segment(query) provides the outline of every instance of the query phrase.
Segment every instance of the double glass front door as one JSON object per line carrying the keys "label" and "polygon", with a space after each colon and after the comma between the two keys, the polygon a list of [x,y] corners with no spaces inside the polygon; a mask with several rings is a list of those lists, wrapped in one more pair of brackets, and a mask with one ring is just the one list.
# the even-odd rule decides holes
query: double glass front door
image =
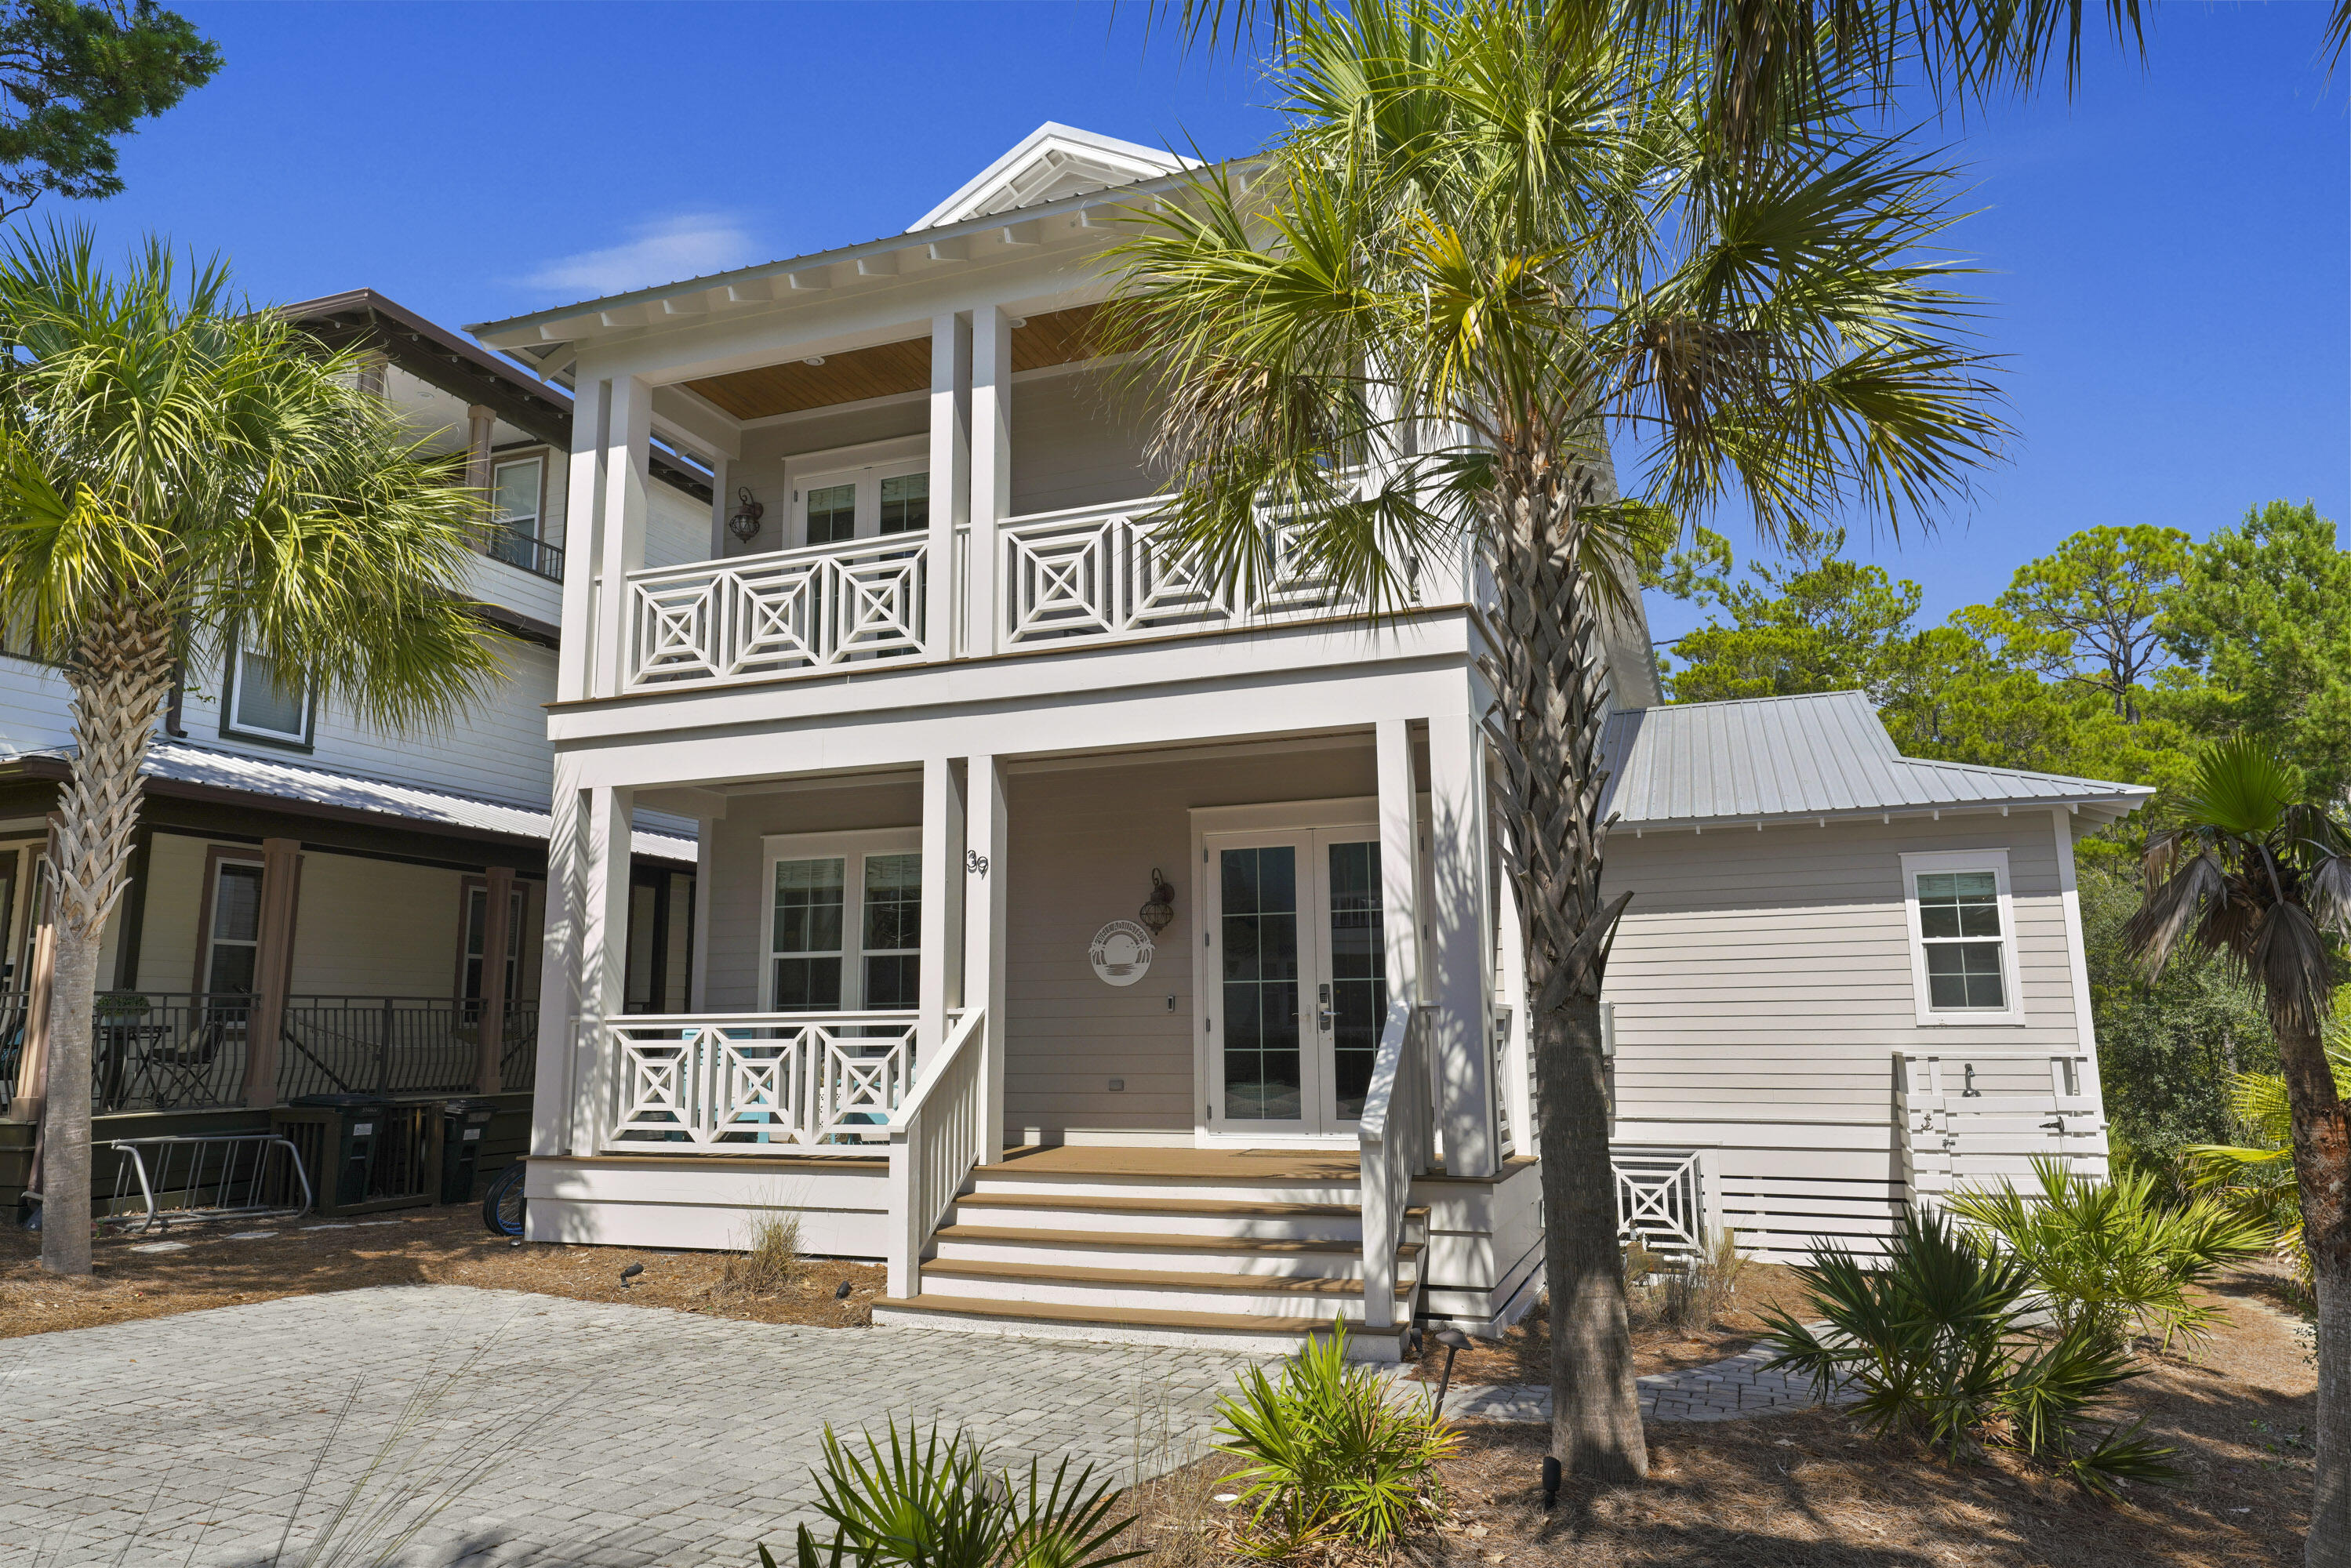
{"label": "double glass front door", "polygon": [[1209,835],[1211,903],[1206,954],[1214,980],[1207,993],[1211,1120],[1222,1131],[1312,1134],[1349,1132],[1361,1115],[1386,1010],[1380,848],[1371,828]]}

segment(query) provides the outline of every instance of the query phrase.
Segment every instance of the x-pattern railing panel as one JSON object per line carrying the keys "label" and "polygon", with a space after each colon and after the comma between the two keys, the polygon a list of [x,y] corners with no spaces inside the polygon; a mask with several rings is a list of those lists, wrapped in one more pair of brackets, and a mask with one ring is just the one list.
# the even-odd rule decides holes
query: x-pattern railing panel
{"label": "x-pattern railing panel", "polygon": [[1615,1176],[1620,1238],[1638,1238],[1655,1251],[1699,1252],[1706,1249],[1707,1222],[1704,1211],[1704,1188],[1699,1153],[1644,1153],[1621,1149],[1611,1155]]}
{"label": "x-pattern railing panel", "polygon": [[751,1144],[814,1145],[858,1140],[862,1129],[885,1123],[904,1100],[916,1064],[915,1014],[903,1011],[850,1013],[636,1017],[604,1025],[608,1049],[617,1059],[620,1093],[607,1145],[641,1148],[652,1143],[723,1149]]}
{"label": "x-pattern railing panel", "polygon": [[627,685],[630,690],[662,689],[823,670],[854,661],[918,653],[926,646],[928,548],[925,535],[900,534],[631,574]]}
{"label": "x-pattern railing panel", "polygon": [[1324,574],[1308,570],[1301,560],[1301,527],[1284,522],[1269,526],[1266,572],[1246,606],[1206,580],[1165,540],[1157,514],[1165,498],[1147,502],[1016,519],[1001,531],[999,627],[1012,646],[1070,640],[1109,640],[1354,612],[1362,606]]}

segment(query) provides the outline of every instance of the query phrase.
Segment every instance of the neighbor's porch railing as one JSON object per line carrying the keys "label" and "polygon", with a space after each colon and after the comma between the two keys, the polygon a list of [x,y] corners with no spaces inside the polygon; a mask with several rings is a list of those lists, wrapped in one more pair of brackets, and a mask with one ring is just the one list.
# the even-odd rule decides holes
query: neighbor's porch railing
{"label": "neighbor's porch railing", "polygon": [[664,690],[826,670],[862,660],[917,654],[926,647],[927,535],[910,532],[632,573],[627,579],[626,690]]}
{"label": "neighbor's porch railing", "polygon": [[1435,1154],[1435,1111],[1429,1068],[1428,1040],[1432,1009],[1400,998],[1390,1003],[1358,1128],[1366,1327],[1387,1328],[1396,1323],[1396,1254],[1403,1237],[1413,1179],[1432,1168]]}
{"label": "neighbor's porch railing", "polygon": [[917,1015],[910,1011],[632,1016],[601,1026],[618,1069],[618,1102],[604,1147],[644,1151],[653,1144],[738,1152],[747,1145],[821,1145],[886,1139],[890,1115],[904,1102],[916,1067]]}
{"label": "neighbor's porch railing", "polygon": [[100,991],[96,998],[91,1041],[92,1113],[231,1107],[242,1103],[246,1074],[246,1027],[253,1002],[247,995],[141,991]]}
{"label": "neighbor's porch railing", "polygon": [[284,1015],[278,1086],[281,1101],[319,1092],[382,1094],[465,1092],[475,1086],[479,1052],[468,1019],[471,1005],[444,998],[300,996],[289,998]]}
{"label": "neighbor's porch railing", "polygon": [[0,991],[0,1113],[5,1113],[12,1103],[23,1060],[23,1052],[30,1014],[30,994],[23,991]]}

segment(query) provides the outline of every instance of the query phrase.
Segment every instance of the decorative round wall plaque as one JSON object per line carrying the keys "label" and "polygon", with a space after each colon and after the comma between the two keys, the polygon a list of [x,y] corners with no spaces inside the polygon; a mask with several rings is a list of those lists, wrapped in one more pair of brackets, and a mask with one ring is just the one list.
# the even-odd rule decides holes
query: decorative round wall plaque
{"label": "decorative round wall plaque", "polygon": [[1116,920],[1104,925],[1094,935],[1088,953],[1095,973],[1104,983],[1115,987],[1132,986],[1147,975],[1155,952],[1153,936],[1142,925],[1130,920]]}

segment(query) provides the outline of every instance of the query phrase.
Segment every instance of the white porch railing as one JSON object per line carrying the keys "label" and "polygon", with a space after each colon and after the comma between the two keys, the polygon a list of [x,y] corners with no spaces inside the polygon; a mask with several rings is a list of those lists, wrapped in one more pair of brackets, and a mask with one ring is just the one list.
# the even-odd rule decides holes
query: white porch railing
{"label": "white porch railing", "polygon": [[1702,1153],[1695,1151],[1647,1149],[1629,1146],[1612,1149],[1620,1242],[1638,1239],[1649,1250],[1669,1256],[1704,1254],[1708,1249],[1716,1219],[1709,1213]]}
{"label": "white porch railing", "polygon": [[1294,527],[1281,526],[1271,530],[1269,569],[1259,593],[1247,603],[1175,564],[1172,553],[1158,542],[1153,514],[1173,498],[1163,497],[1111,505],[1012,518],[999,528],[998,633],[1007,647],[1032,646],[1071,641],[1102,641],[1219,630],[1234,624],[1354,612],[1361,603],[1325,578],[1297,568]]}
{"label": "white porch railing", "polygon": [[951,1028],[945,1044],[893,1116],[889,1130],[893,1220],[887,1263],[890,1295],[905,1301],[920,1291],[920,1260],[932,1236],[987,1148],[986,1088],[980,1043],[985,1020],[982,1009],[971,1009]]}
{"label": "white porch railing", "polygon": [[1433,1166],[1435,1116],[1428,1066],[1429,1009],[1400,998],[1391,1002],[1374,1066],[1358,1131],[1366,1327],[1385,1328],[1396,1324],[1396,1255],[1403,1235],[1412,1181]]}
{"label": "white porch railing", "polygon": [[643,1151],[653,1145],[740,1153],[745,1145],[775,1145],[807,1146],[886,1138],[886,1123],[904,1102],[916,1069],[916,1014],[911,1011],[635,1016],[602,1026],[619,1069],[618,1105],[605,1147]]}
{"label": "white porch railing", "polygon": [[919,653],[926,646],[927,536],[909,533],[632,573],[628,578],[628,643],[623,680],[628,691],[659,690],[822,671],[860,660]]}
{"label": "white porch railing", "polygon": [[1912,1203],[1931,1207],[1960,1186],[2030,1180],[2032,1157],[2059,1157],[2085,1175],[2104,1177],[2109,1151],[2092,1058],[2086,1051],[1992,1051],[1963,1049],[1895,1052],[1896,1108],[1904,1179]]}

